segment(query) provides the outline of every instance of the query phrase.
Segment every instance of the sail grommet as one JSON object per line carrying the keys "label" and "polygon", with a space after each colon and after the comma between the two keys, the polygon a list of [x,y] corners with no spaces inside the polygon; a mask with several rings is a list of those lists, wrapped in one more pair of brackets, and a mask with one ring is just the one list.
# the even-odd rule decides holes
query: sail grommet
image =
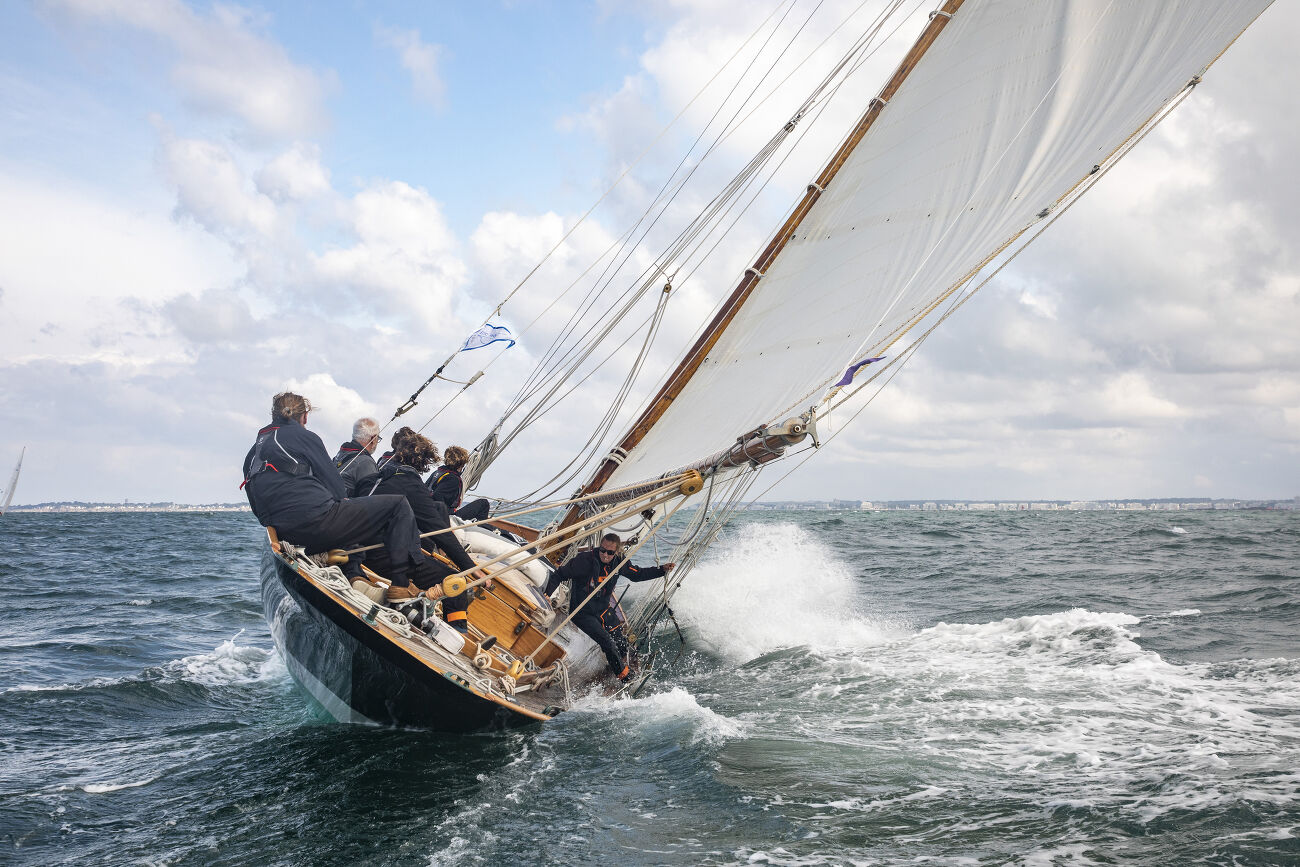
{"label": "sail grommet", "polygon": [[691,470],[683,481],[679,484],[679,491],[685,496],[690,496],[699,492],[703,487],[703,476],[696,470]]}
{"label": "sail grommet", "polygon": [[936,10],[929,13],[929,20],[932,20],[937,17],[942,17],[951,21],[952,16],[951,12],[940,10]]}
{"label": "sail grommet", "polygon": [[755,279],[759,279],[765,276],[763,272],[759,272],[756,268],[752,267],[747,268],[745,273],[748,275],[753,275]]}
{"label": "sail grommet", "polygon": [[815,191],[820,194],[825,192],[825,188],[821,185],[815,182],[807,184],[807,192]]}

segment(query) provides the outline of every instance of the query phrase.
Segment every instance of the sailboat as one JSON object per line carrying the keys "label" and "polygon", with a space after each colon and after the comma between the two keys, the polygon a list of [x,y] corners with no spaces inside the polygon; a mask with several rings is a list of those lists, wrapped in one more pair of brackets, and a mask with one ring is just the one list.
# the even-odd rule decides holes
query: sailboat
{"label": "sailboat", "polygon": [[[546,415],[585,385],[599,363],[631,355],[592,432],[544,487],[497,506],[494,516],[454,527],[479,568],[443,582],[448,594],[470,588],[469,636],[447,627],[425,601],[420,611],[384,605],[380,574],[349,583],[338,564],[352,552],[310,556],[269,529],[262,569],[263,602],[273,635],[293,675],[336,719],[459,731],[551,720],[601,677],[605,662],[595,645],[542,590],[551,570],[613,529],[624,538],[624,560],[665,548],[677,570],[627,591],[619,609],[647,674],[654,669],[648,642],[666,625],[671,597],[762,479],[779,466],[789,471],[830,443],[938,327],[1098,182],[1193,91],[1211,65],[1269,5],[1268,0],[1111,0],[945,0],[925,18],[907,18],[901,3],[890,2],[739,174],[658,253],[653,265],[631,279],[621,276],[645,228],[667,214],[678,176],[595,272],[604,275],[570,317],[473,454],[464,479],[471,488]],[[853,101],[855,120],[755,259],[704,322],[684,355],[638,407],[634,395],[667,307],[765,177],[833,101]],[[919,25],[920,33],[882,86],[867,86],[854,74],[902,20]],[[407,413],[459,353],[453,353],[393,417]],[[518,288],[493,311],[507,316]],[[830,434],[824,422],[832,411],[842,423]]]}
{"label": "sailboat", "polygon": [[25,447],[23,447],[18,460],[15,466],[7,486],[3,491],[3,500],[0,504],[0,516],[5,513],[12,502],[21,470],[22,462],[25,455]]}

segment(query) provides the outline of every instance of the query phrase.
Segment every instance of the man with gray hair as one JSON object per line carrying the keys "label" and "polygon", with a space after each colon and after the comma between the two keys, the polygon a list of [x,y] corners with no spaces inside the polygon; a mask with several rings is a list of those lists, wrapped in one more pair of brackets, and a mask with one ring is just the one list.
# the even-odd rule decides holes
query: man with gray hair
{"label": "man with gray hair", "polygon": [[348,489],[348,496],[354,497],[367,495],[378,480],[378,468],[372,456],[380,440],[378,424],[374,418],[363,417],[354,422],[351,441],[343,444],[333,460]]}

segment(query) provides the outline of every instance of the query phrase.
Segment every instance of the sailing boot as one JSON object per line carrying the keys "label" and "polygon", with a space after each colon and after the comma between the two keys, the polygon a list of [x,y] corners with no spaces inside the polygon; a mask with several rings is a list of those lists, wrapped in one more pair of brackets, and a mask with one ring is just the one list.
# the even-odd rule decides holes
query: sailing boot
{"label": "sailing boot", "polygon": [[385,601],[389,603],[394,603],[406,601],[418,598],[422,595],[420,589],[410,582],[400,586],[394,583],[387,590],[385,594]]}
{"label": "sailing boot", "polygon": [[454,629],[462,634],[467,635],[469,631],[467,618],[467,614],[464,610],[447,612],[445,618],[446,622]]}

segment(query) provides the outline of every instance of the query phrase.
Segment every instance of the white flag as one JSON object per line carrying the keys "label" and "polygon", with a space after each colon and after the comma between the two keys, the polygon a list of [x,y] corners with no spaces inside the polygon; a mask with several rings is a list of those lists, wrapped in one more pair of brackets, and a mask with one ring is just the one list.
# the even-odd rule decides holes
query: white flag
{"label": "white flag", "polygon": [[465,351],[484,347],[495,342],[504,341],[510,342],[508,348],[515,345],[515,341],[510,335],[509,329],[504,326],[496,326],[489,324],[485,324],[467,338],[460,351]]}

